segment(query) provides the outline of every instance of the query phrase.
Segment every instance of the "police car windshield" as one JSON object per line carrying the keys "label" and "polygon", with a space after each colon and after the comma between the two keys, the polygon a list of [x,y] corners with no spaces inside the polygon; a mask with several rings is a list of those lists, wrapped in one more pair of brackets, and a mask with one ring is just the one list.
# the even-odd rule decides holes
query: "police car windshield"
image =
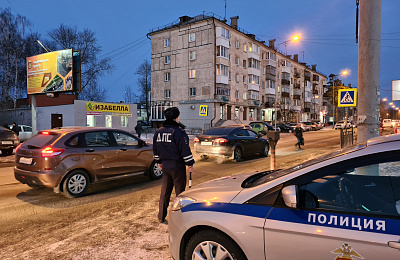
{"label": "police car windshield", "polygon": [[216,129],[211,129],[205,132],[204,135],[227,135],[234,129],[230,128],[214,128]]}
{"label": "police car windshield", "polygon": [[261,175],[254,175],[255,178],[259,178],[258,180],[252,181],[248,179],[246,179],[247,182],[252,184],[243,186],[246,187],[252,187],[260,185],[281,177],[296,171],[324,161],[334,157],[339,156],[358,150],[366,147],[366,143],[361,143],[353,146],[336,151],[308,161],[290,168],[277,171],[273,172],[266,172],[266,174],[261,177],[259,176]]}

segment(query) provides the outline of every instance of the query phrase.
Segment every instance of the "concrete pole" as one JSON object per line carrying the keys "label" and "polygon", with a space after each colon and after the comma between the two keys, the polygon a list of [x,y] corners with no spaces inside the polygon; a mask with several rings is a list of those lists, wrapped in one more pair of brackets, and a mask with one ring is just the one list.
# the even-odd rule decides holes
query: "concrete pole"
{"label": "concrete pole", "polygon": [[379,136],[379,112],[380,90],[380,59],[381,37],[381,0],[364,0],[360,1],[359,54],[359,59],[358,63],[359,67],[358,76],[358,133],[357,142],[363,142],[370,138]]}

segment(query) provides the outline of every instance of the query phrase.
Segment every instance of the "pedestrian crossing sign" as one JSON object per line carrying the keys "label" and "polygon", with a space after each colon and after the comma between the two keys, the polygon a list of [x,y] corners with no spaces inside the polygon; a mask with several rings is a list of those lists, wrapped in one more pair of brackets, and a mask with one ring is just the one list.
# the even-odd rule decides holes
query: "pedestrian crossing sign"
{"label": "pedestrian crossing sign", "polygon": [[208,116],[208,105],[200,105],[199,116]]}
{"label": "pedestrian crossing sign", "polygon": [[338,95],[339,96],[338,101],[338,107],[356,107],[357,105],[357,89],[340,89]]}

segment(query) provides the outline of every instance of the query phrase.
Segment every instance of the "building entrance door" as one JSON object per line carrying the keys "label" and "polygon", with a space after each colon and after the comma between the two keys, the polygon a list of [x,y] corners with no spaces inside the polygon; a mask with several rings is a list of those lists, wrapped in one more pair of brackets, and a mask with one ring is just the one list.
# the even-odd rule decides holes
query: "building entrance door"
{"label": "building entrance door", "polygon": [[51,114],[51,128],[62,127],[63,125],[62,114]]}
{"label": "building entrance door", "polygon": [[231,109],[232,107],[231,106],[227,106],[227,120],[231,120],[231,112],[232,114]]}

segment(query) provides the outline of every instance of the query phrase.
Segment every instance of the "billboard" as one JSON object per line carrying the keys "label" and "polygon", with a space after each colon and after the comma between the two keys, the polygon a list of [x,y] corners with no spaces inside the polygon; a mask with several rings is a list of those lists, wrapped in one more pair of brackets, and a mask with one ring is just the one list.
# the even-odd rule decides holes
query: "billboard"
{"label": "billboard", "polygon": [[27,94],[69,91],[76,91],[73,86],[73,49],[66,49],[42,54],[31,57],[27,57]]}
{"label": "billboard", "polygon": [[392,83],[392,101],[400,101],[400,80],[393,80]]}

